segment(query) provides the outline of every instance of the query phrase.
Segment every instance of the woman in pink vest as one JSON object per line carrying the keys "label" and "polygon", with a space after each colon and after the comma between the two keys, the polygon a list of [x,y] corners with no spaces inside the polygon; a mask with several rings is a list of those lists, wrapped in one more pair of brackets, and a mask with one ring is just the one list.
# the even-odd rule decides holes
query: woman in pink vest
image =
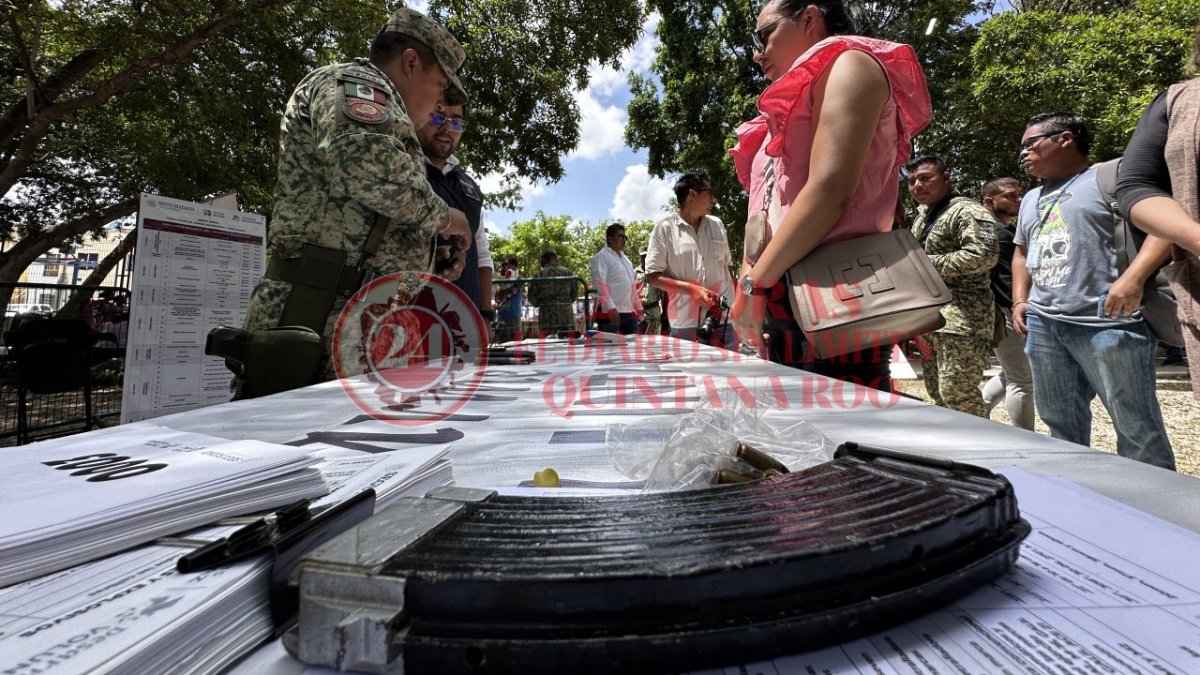
{"label": "woman in pink vest", "polygon": [[[879,348],[824,361],[810,358],[781,281],[789,268],[818,246],[891,229],[897,212],[900,168],[910,154],[911,138],[931,120],[931,105],[923,73],[911,46],[865,37],[862,19],[840,0],[770,0],[761,10],[752,36],[757,62],[771,83],[758,100],[759,116],[738,128],[738,144],[730,151],[740,180],[750,195],[750,222],[758,212],[767,211],[765,238],[747,231],[747,248],[732,313],[742,343],[764,348],[773,361],[890,391],[890,349]],[[755,238],[766,242],[754,251]]]}

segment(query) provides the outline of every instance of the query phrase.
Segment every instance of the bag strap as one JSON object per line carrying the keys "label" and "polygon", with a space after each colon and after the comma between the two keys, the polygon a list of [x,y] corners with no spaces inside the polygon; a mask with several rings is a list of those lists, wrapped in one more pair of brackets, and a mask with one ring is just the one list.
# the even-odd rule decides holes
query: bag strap
{"label": "bag strap", "polygon": [[384,235],[390,223],[390,219],[380,213],[371,229],[360,253],[360,257],[356,267],[361,271],[366,261],[377,253],[382,243]]}
{"label": "bag strap", "polygon": [[1118,274],[1123,274],[1128,268],[1131,261],[1136,255],[1138,248],[1132,237],[1128,223],[1121,214],[1115,195],[1116,183],[1121,159],[1119,157],[1096,165],[1096,180],[1098,190],[1102,199],[1114,217],[1114,245]]}

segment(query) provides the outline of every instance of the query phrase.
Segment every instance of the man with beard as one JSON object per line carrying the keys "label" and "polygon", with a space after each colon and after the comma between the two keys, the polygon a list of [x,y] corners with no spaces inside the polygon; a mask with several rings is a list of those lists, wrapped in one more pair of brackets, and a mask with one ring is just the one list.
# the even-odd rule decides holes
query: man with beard
{"label": "man with beard", "polygon": [[[434,191],[448,206],[465,212],[475,245],[463,253],[464,265],[462,273],[454,282],[471,300],[479,310],[489,328],[495,317],[492,288],[492,280],[494,265],[490,253],[486,231],[481,225],[482,193],[476,181],[463,170],[454,152],[458,147],[467,124],[464,105],[459,104],[439,105],[431,116],[428,123],[418,129],[418,137],[425,155],[428,180]],[[450,240],[438,236],[437,246],[450,246]]]}

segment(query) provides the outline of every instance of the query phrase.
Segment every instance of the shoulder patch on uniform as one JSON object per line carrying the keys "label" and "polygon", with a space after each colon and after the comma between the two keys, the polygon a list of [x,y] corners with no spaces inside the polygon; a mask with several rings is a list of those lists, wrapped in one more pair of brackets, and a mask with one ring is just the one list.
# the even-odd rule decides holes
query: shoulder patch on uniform
{"label": "shoulder patch on uniform", "polygon": [[364,83],[348,80],[341,80],[339,85],[344,95],[348,97],[357,98],[383,104],[387,99],[387,95],[383,90]]}
{"label": "shoulder patch on uniform", "polygon": [[341,70],[338,77],[359,81],[379,87],[383,88],[387,88],[387,81],[384,76],[372,67],[365,66],[357,64],[349,64]]}
{"label": "shoulder patch on uniform", "polygon": [[391,117],[388,108],[388,95],[385,90],[370,83],[351,78],[338,78],[338,88],[342,98],[342,112],[351,119],[361,123],[372,124],[382,124],[390,121]]}
{"label": "shoulder patch on uniform", "polygon": [[345,114],[352,119],[361,122],[371,124],[380,124],[389,120],[390,116],[385,107],[381,104],[370,101],[354,98],[348,98],[344,107]]}

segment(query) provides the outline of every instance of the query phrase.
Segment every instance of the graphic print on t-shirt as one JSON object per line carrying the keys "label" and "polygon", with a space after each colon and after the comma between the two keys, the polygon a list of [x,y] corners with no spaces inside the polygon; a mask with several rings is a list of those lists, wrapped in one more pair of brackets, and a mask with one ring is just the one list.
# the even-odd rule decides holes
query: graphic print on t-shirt
{"label": "graphic print on t-shirt", "polygon": [[1035,264],[1028,265],[1034,283],[1041,288],[1057,288],[1065,286],[1065,280],[1072,268],[1070,262],[1071,242],[1070,231],[1063,217],[1062,204],[1069,201],[1073,195],[1068,193],[1048,195],[1039,199],[1038,209],[1042,216],[1043,224],[1036,236],[1034,245],[1036,258]]}

